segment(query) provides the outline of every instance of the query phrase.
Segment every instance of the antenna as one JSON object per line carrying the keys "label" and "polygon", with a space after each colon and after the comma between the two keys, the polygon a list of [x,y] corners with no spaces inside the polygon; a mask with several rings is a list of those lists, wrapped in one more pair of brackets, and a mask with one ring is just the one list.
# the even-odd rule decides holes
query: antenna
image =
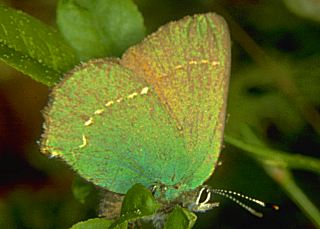
{"label": "antenna", "polygon": [[228,190],[218,189],[208,189],[213,193],[222,196],[229,199],[237,204],[252,214],[260,218],[264,216],[263,215],[261,212],[259,212],[245,204],[237,198],[241,198],[252,202],[260,206],[267,208],[271,208],[274,210],[279,210],[279,206],[278,205],[266,203],[262,201],[245,195],[240,193]]}

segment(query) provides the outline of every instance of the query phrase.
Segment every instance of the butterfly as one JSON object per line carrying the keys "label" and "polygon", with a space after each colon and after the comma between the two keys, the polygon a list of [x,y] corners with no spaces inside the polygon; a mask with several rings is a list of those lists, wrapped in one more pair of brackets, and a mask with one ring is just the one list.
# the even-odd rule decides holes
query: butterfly
{"label": "butterfly", "polygon": [[[117,194],[125,194],[134,184],[139,183],[151,189],[157,198],[165,207],[179,204],[193,211],[204,211],[218,205],[210,202],[212,190],[202,185],[214,171],[218,161],[223,138],[231,57],[230,37],[227,25],[223,18],[214,13],[207,13],[187,17],[160,27],[156,32],[148,36],[140,43],[128,49],[120,59],[116,58],[95,59],[82,64],[66,74],[62,81],[53,88],[48,106],[44,112],[45,120],[41,146],[42,152],[53,157],[60,157],[84,178],[98,186]],[[203,202],[201,196],[205,194]]]}

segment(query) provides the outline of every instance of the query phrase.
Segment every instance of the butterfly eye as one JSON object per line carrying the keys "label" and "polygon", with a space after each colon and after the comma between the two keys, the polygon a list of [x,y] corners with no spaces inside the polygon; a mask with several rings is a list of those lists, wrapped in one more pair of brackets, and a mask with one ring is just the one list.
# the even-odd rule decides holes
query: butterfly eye
{"label": "butterfly eye", "polygon": [[206,204],[210,199],[211,197],[211,192],[206,188],[201,188],[201,189],[196,200],[196,205]]}

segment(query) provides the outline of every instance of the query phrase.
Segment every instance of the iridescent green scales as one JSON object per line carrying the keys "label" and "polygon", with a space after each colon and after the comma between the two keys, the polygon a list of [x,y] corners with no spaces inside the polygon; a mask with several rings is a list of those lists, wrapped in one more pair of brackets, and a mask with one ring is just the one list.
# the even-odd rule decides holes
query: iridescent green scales
{"label": "iridescent green scales", "polygon": [[146,38],[139,44],[129,49],[121,59],[103,59],[90,61],[76,68],[66,75],[65,79],[53,90],[50,104],[45,113],[45,131],[42,142],[42,151],[53,156],[61,157],[82,176],[97,185],[117,193],[124,193],[136,183],[141,183],[147,187],[160,184],[166,187],[165,199],[170,200],[201,185],[213,172],[219,156],[223,134],[227,90],[230,66],[230,39],[226,24],[222,18],[212,13],[192,16],[167,24]]}

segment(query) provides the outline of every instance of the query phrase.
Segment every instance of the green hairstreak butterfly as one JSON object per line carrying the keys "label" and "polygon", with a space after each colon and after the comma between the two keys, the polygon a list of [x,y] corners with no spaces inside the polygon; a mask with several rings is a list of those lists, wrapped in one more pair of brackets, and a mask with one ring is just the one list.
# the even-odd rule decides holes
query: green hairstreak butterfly
{"label": "green hairstreak butterfly", "polygon": [[[45,130],[42,141],[42,151],[50,155],[62,158],[83,177],[99,186],[116,193],[123,194],[136,183],[140,183],[147,187],[154,187],[157,192],[162,192],[159,198],[169,202],[181,197],[186,197],[186,204],[193,210],[205,210],[216,205],[200,201],[200,196],[206,189],[200,187],[212,174],[218,161],[223,135],[228,83],[230,67],[230,40],[227,26],[223,18],[213,13],[207,13],[185,18],[162,26],[158,31],[145,38],[142,42],[126,51],[121,59],[112,58],[93,60],[83,64],[70,72],[53,90],[50,103],[45,112]],[[196,198],[189,203],[189,193],[197,193]]]}

